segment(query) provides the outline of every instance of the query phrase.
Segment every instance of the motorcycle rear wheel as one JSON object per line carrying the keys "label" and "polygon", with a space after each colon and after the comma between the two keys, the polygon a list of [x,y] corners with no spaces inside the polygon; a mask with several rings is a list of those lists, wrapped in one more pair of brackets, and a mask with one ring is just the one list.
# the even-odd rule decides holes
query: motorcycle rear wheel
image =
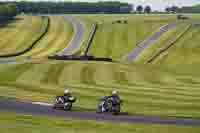
{"label": "motorcycle rear wheel", "polygon": [[113,109],[112,110],[112,114],[115,115],[119,115],[120,113],[120,105],[118,105]]}
{"label": "motorcycle rear wheel", "polygon": [[62,108],[66,111],[71,111],[72,105],[72,104],[68,105],[67,105]]}

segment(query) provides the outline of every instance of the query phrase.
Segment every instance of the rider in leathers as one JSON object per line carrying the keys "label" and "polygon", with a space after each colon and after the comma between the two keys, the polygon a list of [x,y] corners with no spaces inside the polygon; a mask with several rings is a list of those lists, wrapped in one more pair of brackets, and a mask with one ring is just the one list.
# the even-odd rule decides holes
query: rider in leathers
{"label": "rider in leathers", "polygon": [[[117,90],[113,90],[111,96],[107,96],[103,98],[104,100],[111,99],[112,99],[112,105],[115,106],[121,104],[122,100],[120,99],[119,94]],[[105,109],[107,108],[106,106]]]}
{"label": "rider in leathers", "polygon": [[68,102],[70,98],[74,98],[71,93],[69,89],[66,89],[64,92],[63,98],[64,102],[64,103]]}

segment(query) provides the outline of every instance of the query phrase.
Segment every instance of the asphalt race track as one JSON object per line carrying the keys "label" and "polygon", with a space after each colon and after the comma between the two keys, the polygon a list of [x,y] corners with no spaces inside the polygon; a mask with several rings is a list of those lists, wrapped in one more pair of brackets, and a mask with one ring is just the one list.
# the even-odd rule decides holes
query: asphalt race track
{"label": "asphalt race track", "polygon": [[149,38],[145,40],[139,44],[138,43],[137,47],[132,50],[129,54],[122,58],[125,60],[128,61],[135,61],[140,54],[149,47],[153,45],[157,40],[159,40],[160,37],[168,31],[176,27],[177,24],[174,22],[175,23],[170,23],[160,28],[160,30],[155,33]]}
{"label": "asphalt race track", "polygon": [[68,16],[65,18],[73,24],[73,28],[75,32],[74,31],[74,35],[72,39],[65,49],[59,53],[57,54],[62,55],[70,55],[74,54],[77,50],[79,50],[84,40],[84,39],[86,32],[85,25],[82,23],[84,22],[82,22],[75,17],[71,16]]}
{"label": "asphalt race track", "polygon": [[200,120],[189,119],[175,118],[162,118],[158,117],[140,116],[120,115],[116,116],[108,114],[97,114],[94,112],[67,112],[60,110],[54,110],[51,105],[44,105],[33,103],[24,102],[20,102],[8,100],[0,100],[0,112],[3,111],[13,112],[21,114],[28,114],[33,115],[46,116],[64,118],[70,118],[82,120],[89,120],[104,121],[120,123],[134,123],[153,124],[169,125],[186,126],[200,126]]}

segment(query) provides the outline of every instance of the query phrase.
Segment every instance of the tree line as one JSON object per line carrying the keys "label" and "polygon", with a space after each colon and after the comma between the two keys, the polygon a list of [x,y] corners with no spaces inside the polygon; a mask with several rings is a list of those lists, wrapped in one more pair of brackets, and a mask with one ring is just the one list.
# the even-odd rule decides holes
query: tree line
{"label": "tree line", "polygon": [[11,18],[17,15],[17,8],[15,4],[11,4],[11,3],[8,4],[0,3],[0,17],[1,19],[6,18]]}
{"label": "tree line", "polygon": [[200,13],[200,5],[196,5],[194,6],[187,6],[180,8],[179,7],[177,11],[180,13]]}
{"label": "tree line", "polygon": [[[175,5],[171,5],[173,6],[167,6],[165,9],[165,13],[200,13],[200,5],[190,6],[179,7]],[[151,13],[152,11],[152,10],[151,6],[148,6],[138,5],[135,10],[137,14],[138,13]],[[160,13],[162,13],[161,11]]]}
{"label": "tree line", "polygon": [[152,10],[151,6],[147,5],[148,6],[138,5],[136,8],[136,12],[141,14],[142,13],[151,13],[152,11]]}
{"label": "tree line", "polygon": [[170,6],[172,7],[169,6],[165,8],[165,11],[168,13],[177,13],[179,9],[179,7],[177,6]]}
{"label": "tree line", "polygon": [[104,2],[81,2],[51,2],[39,1],[35,2],[27,1],[22,1],[18,2],[15,2],[16,6],[17,4],[18,12],[31,13],[36,13],[49,14],[47,13],[55,14],[74,13],[130,13],[132,10],[132,5],[128,4],[129,3],[116,2],[112,1]]}
{"label": "tree line", "polygon": [[[135,10],[133,10],[133,5],[129,4],[125,2],[110,1],[106,2],[64,2],[58,1],[60,2],[46,1],[35,1],[37,2],[25,1],[12,2],[6,1],[8,2],[0,2],[0,18],[6,18],[4,17],[10,18],[17,15],[17,13],[31,13],[40,14],[38,13],[45,14],[54,14],[75,13],[130,13]],[[200,4],[195,6],[178,8],[177,6],[166,7],[165,12],[170,13],[200,13]],[[142,5],[138,5],[137,7],[136,5],[135,12],[138,13],[150,13],[153,11],[152,10],[151,6],[147,5],[146,6]]]}
{"label": "tree line", "polygon": [[165,11],[169,13],[200,13],[200,5],[196,5],[194,6],[188,6],[180,7],[176,6],[166,7]]}

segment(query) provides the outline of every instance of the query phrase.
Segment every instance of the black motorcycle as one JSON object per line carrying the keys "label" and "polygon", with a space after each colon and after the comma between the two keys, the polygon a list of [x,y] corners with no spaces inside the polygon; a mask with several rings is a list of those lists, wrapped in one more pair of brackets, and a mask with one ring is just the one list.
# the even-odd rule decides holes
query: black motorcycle
{"label": "black motorcycle", "polygon": [[116,102],[112,97],[106,97],[102,99],[101,99],[98,105],[97,104],[97,108],[96,112],[99,113],[111,113],[115,115],[118,115],[120,113],[121,107],[121,100],[120,102]]}
{"label": "black motorcycle", "polygon": [[72,105],[76,100],[76,98],[74,97],[70,97],[67,99],[64,98],[64,96],[57,96],[55,100],[55,103],[53,107],[55,109],[62,109],[66,111],[71,111]]}

